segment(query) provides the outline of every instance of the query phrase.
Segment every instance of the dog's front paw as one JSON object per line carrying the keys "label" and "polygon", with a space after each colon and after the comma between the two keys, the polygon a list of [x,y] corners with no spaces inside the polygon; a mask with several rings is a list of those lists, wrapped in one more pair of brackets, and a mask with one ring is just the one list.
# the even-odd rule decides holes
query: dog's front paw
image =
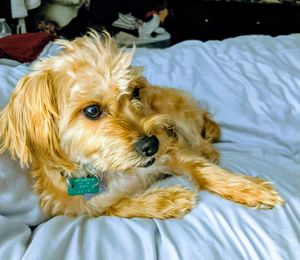
{"label": "dog's front paw", "polygon": [[153,208],[153,212],[156,217],[161,219],[176,218],[182,218],[186,214],[191,211],[195,204],[196,204],[196,200],[197,194],[187,189],[181,187],[176,186],[154,191],[155,199],[152,204]]}
{"label": "dog's front paw", "polygon": [[258,188],[257,196],[258,196],[256,203],[255,202],[255,207],[262,209],[271,209],[277,205],[284,205],[285,203],[285,201],[281,196],[275,189],[274,186],[267,182],[259,179],[258,184],[259,187]]}
{"label": "dog's front paw", "polygon": [[144,193],[138,195],[138,196],[122,198],[118,203],[112,206],[108,209],[106,213],[107,215],[123,217],[130,218],[134,217],[149,218],[165,219],[174,218],[182,218],[186,214],[192,209],[196,202],[196,198],[197,194],[187,189],[181,187],[175,186],[171,187],[162,189],[149,190]]}
{"label": "dog's front paw", "polygon": [[241,195],[243,196],[241,203],[247,205],[245,206],[254,207],[260,209],[271,209],[277,205],[282,205],[286,202],[285,201],[275,189],[273,185],[272,185],[268,182],[259,178],[255,178],[249,177],[249,179],[250,183],[244,187],[245,188],[241,191]]}

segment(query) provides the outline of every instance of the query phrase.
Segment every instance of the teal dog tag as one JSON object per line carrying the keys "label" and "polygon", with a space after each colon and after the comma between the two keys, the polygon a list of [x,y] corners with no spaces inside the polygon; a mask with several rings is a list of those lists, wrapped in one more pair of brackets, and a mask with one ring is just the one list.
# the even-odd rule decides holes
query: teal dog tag
{"label": "teal dog tag", "polygon": [[68,195],[73,196],[77,195],[92,194],[97,194],[99,191],[99,178],[95,176],[90,176],[92,177],[80,178],[72,178],[68,179]]}

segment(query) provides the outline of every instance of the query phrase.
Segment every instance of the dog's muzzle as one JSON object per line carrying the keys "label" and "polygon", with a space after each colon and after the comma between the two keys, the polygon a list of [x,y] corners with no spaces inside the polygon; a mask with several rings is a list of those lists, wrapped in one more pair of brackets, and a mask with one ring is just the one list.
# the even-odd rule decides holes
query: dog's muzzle
{"label": "dog's muzzle", "polygon": [[145,136],[139,139],[134,145],[135,149],[139,154],[143,156],[150,157],[152,156],[158,151],[159,147],[159,142],[158,138],[154,135],[150,136]]}

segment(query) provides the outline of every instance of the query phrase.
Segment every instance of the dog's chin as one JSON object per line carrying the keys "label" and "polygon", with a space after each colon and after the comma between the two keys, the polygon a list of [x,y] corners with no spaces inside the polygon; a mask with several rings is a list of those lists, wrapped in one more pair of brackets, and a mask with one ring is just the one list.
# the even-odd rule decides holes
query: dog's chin
{"label": "dog's chin", "polygon": [[146,162],[138,166],[138,167],[142,168],[146,168],[152,166],[155,162],[156,158],[155,160],[155,157],[152,158]]}

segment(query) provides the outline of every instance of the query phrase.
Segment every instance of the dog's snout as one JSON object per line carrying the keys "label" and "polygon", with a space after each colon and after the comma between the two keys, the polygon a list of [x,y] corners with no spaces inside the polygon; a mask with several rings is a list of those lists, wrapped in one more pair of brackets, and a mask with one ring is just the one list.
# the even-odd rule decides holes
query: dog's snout
{"label": "dog's snout", "polygon": [[159,146],[159,142],[158,138],[154,135],[150,136],[145,136],[139,139],[135,144],[135,148],[137,152],[144,156],[145,156],[149,157],[155,154],[158,150]]}

